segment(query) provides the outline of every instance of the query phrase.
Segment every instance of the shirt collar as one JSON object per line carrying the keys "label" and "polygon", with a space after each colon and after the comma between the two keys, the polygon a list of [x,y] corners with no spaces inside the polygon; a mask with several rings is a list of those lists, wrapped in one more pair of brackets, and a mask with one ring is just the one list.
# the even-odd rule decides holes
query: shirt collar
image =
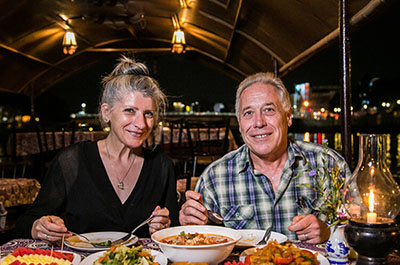
{"label": "shirt collar", "polygon": [[[287,164],[291,167],[296,161],[301,160],[306,161],[306,158],[304,154],[301,150],[300,148],[292,139],[288,138],[288,157],[289,163]],[[248,168],[249,167],[251,167],[250,156],[249,152],[250,152],[249,148],[245,143],[240,149],[239,151],[238,164],[239,173],[245,172]]]}
{"label": "shirt collar", "polygon": [[291,166],[297,161],[303,160],[304,162],[306,161],[306,157],[304,153],[301,151],[300,147],[296,144],[294,140],[289,138],[288,141],[289,142],[288,149],[288,154],[289,166]]}

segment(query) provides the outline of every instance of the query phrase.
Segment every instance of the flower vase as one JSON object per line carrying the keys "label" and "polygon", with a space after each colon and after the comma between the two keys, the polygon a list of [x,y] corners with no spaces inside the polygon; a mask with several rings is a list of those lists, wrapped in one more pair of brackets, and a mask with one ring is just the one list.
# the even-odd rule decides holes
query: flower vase
{"label": "flower vase", "polygon": [[327,257],[331,265],[346,265],[350,264],[348,258],[350,253],[350,249],[345,238],[344,233],[344,228],[347,224],[339,224],[330,227],[330,236],[326,244],[325,249],[328,257]]}

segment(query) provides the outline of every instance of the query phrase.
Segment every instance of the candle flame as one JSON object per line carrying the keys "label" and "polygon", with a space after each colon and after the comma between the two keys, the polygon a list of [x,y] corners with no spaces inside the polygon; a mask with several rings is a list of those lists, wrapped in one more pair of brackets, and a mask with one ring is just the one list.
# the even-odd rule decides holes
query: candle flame
{"label": "candle flame", "polygon": [[372,178],[375,174],[375,170],[373,166],[370,168],[370,175]]}
{"label": "candle flame", "polygon": [[374,194],[372,189],[370,189],[369,198],[368,197],[369,205],[369,211],[372,212],[374,211]]}

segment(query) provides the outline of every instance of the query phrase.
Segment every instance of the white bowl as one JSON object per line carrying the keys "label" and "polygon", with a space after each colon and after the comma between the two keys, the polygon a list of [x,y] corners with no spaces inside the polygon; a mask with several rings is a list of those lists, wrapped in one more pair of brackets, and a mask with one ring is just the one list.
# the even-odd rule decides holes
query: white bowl
{"label": "white bowl", "polygon": [[[265,233],[265,230],[247,229],[238,230],[238,231],[241,235],[241,239],[237,242],[236,246],[239,247],[249,247],[256,246],[261,240]],[[269,238],[268,242],[272,240],[276,240],[279,243],[285,242],[288,238],[284,235],[280,233],[275,232],[271,232],[270,238]]]}
{"label": "white bowl", "polygon": [[[240,233],[234,229],[218,226],[196,225],[189,226],[181,226],[168,228],[155,232],[152,236],[152,240],[158,244],[165,255],[171,262],[206,262],[211,265],[220,263],[228,257],[232,251],[236,243],[241,237]],[[228,237],[234,240],[225,243],[210,245],[199,245],[195,246],[177,245],[168,244],[160,242],[160,240],[170,236],[177,235],[182,232],[189,233],[216,234]]]}

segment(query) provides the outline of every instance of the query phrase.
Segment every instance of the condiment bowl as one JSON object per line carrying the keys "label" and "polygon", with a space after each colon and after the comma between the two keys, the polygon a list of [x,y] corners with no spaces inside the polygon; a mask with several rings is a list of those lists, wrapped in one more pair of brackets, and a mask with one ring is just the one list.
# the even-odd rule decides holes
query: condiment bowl
{"label": "condiment bowl", "polygon": [[[212,265],[220,263],[228,257],[232,251],[235,245],[241,237],[240,233],[233,229],[219,226],[197,225],[192,225],[188,226],[181,226],[168,228],[155,232],[152,236],[152,240],[158,244],[166,257],[172,262],[206,262]],[[230,238],[228,242],[210,245],[178,245],[163,243],[162,240],[168,237],[181,234],[181,232],[190,233],[208,234],[224,236]]]}

